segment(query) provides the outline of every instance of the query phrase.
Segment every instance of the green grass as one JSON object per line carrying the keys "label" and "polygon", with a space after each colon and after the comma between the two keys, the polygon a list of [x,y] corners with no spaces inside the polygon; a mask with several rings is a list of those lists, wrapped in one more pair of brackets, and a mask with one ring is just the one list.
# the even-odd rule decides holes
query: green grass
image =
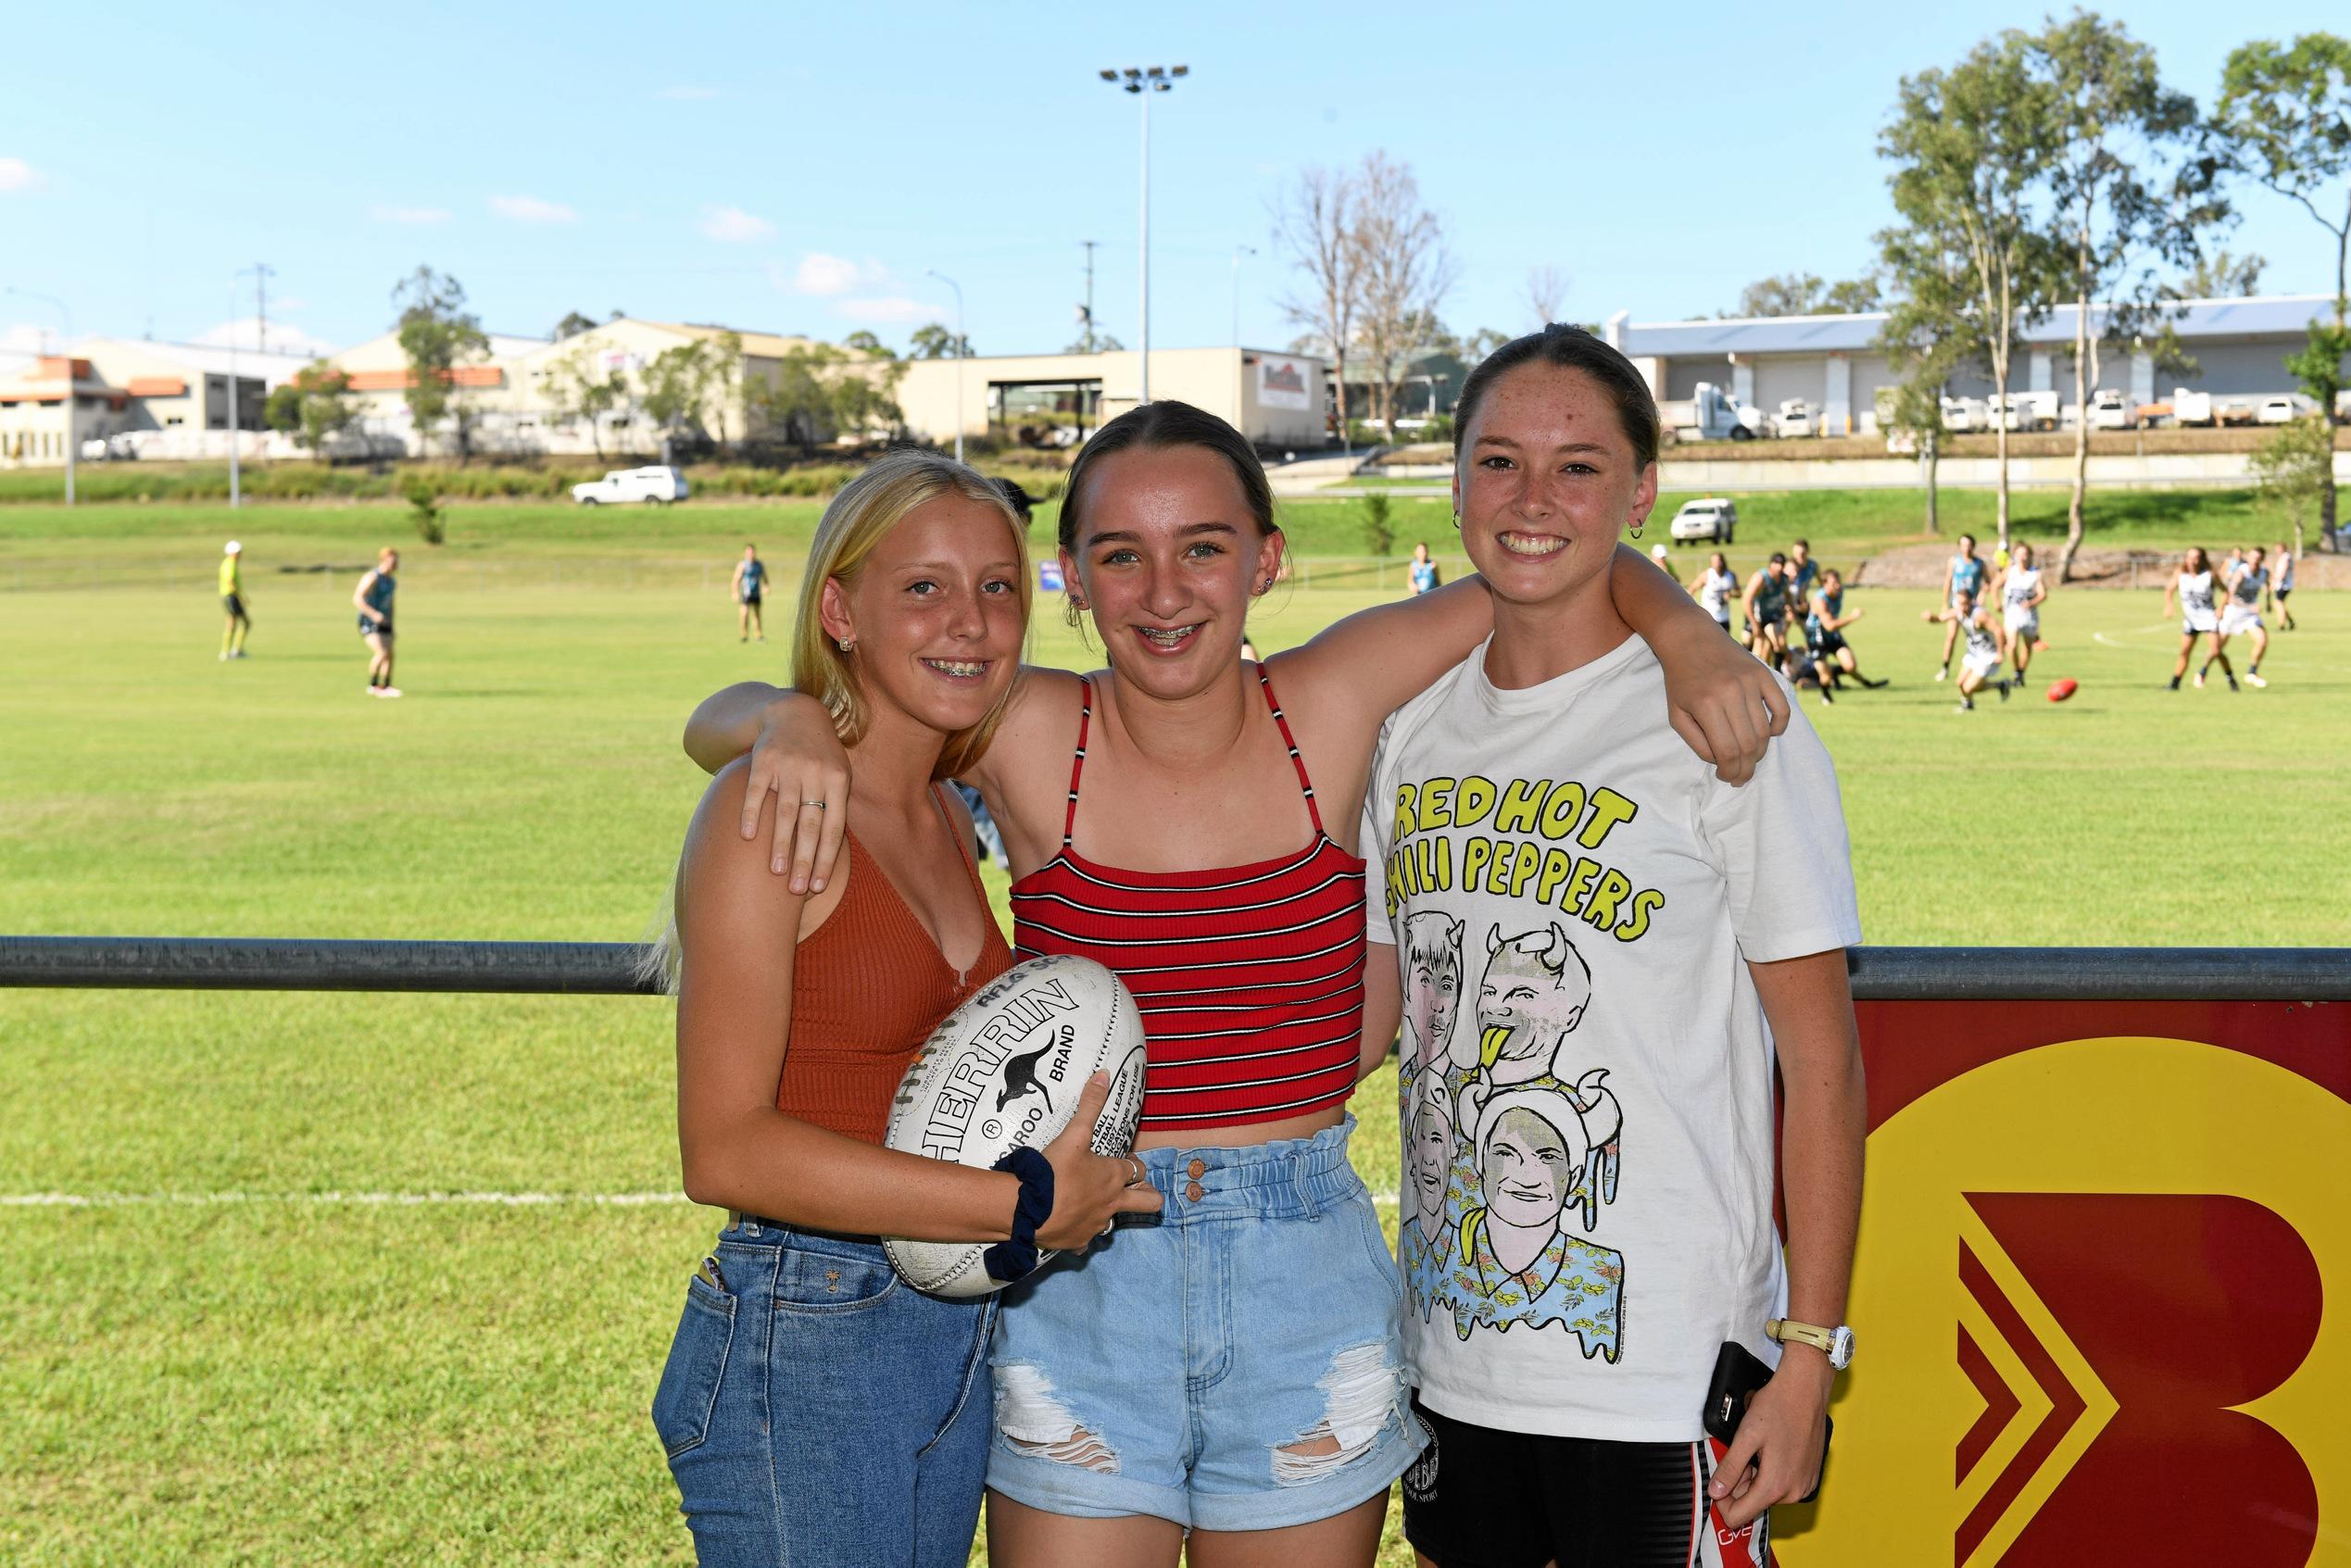
{"label": "green grass", "polygon": [[[593,1203],[676,1187],[667,1008],[652,1000],[0,991],[0,1193],[161,1197],[119,1207],[0,1206],[0,1404],[11,1442],[0,1505],[0,1562],[685,1562],[691,1550],[645,1413],[688,1271],[716,1222],[683,1202]],[[78,508],[68,537],[32,526],[41,508],[0,508],[0,562],[102,556],[111,589],[0,594],[0,931],[622,940],[639,934],[656,906],[701,781],[675,746],[689,705],[727,680],[780,673],[784,641],[739,646],[721,588],[699,589],[698,551],[723,571],[748,529],[784,567],[814,507],[653,515],[462,507],[457,542],[404,571],[399,703],[370,701],[344,574],[279,576],[281,560],[361,561],[400,515],[390,508]],[[2276,640],[2267,692],[2164,692],[2172,638],[2154,594],[2061,593],[2033,684],[2072,674],[2084,689],[2063,708],[2030,695],[1962,718],[1930,678],[1940,633],[1916,619],[1926,595],[1880,590],[1852,634],[1868,667],[1898,684],[1806,710],[1839,759],[1868,937],[1881,943],[2345,944],[2351,935],[2351,840],[2328,830],[2351,702],[2351,621],[2330,595],[2301,595],[2306,629]],[[224,525],[249,542],[258,625],[249,662],[220,665],[209,567]],[[1378,594],[1293,585],[1262,607],[1259,646],[1277,650]],[[1382,1077],[1358,1097],[1358,1158],[1375,1192],[1395,1187],[1393,1081]],[[434,1193],[554,1193],[572,1201],[529,1206],[364,1202],[362,1197]],[[1055,617],[1038,617],[1037,658],[1090,663]],[[1292,508],[1301,534],[1353,522]]]}

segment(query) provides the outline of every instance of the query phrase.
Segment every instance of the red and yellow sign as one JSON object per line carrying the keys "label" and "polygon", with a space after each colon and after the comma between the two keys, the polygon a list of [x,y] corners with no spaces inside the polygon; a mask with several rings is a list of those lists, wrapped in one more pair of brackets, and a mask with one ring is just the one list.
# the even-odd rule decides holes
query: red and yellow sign
{"label": "red and yellow sign", "polygon": [[1861,1348],[1837,1401],[1834,1454],[1819,1503],[1774,1513],[1774,1542],[1788,1568],[2099,1568],[2106,1564],[2282,1568],[2351,1562],[2351,1004],[1863,1003],[1861,1014],[1871,1102],[1866,1197],[1850,1315]]}

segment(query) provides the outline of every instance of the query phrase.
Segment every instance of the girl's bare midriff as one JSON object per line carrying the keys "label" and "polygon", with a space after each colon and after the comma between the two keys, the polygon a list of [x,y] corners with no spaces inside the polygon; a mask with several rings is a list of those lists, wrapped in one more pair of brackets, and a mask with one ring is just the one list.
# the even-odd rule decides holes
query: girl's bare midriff
{"label": "girl's bare midriff", "polygon": [[1346,1113],[1343,1105],[1278,1120],[1187,1132],[1177,1130],[1139,1132],[1135,1142],[1138,1148],[1245,1148],[1285,1139],[1305,1139],[1341,1123]]}

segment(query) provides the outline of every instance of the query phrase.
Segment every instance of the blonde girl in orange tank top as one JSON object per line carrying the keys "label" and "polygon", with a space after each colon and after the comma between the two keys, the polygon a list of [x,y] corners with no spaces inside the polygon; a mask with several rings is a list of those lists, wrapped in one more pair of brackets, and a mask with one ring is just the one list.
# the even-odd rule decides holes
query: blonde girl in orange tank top
{"label": "blonde girl in orange tank top", "polygon": [[[1017,665],[1029,602],[1024,541],[1001,491],[972,470],[928,453],[886,455],[839,493],[820,521],[804,578],[794,643],[794,684],[828,708],[855,768],[846,804],[849,871],[819,893],[795,894],[740,830],[747,762],[720,770],[693,818],[675,882],[673,935],[659,947],[677,994],[678,1125],[685,1195],[733,1216],[694,1278],[652,1410],[701,1562],[964,1562],[979,1510],[993,1411],[984,1361],[996,1302],[924,1298],[892,1273],[876,1237],[998,1243],[1012,1237],[1023,1180],[883,1148],[881,1135],[897,1082],[936,1022],[1011,962],[970,861],[970,818],[944,780],[983,754],[1000,718]],[[1081,1250],[1118,1214],[1159,1206],[1134,1162],[1092,1155],[1085,1142],[1106,1086],[1097,1078],[1063,1136],[1046,1150],[1052,1205],[1035,1231],[1037,1246]]]}

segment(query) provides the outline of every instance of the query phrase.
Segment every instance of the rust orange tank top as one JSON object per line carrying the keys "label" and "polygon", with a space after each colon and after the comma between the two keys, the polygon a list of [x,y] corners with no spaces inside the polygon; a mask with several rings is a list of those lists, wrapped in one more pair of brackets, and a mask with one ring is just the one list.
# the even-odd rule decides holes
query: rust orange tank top
{"label": "rust orange tank top", "polygon": [[[991,911],[985,923],[983,943],[972,968],[960,977],[895,887],[849,832],[844,847],[849,884],[832,914],[797,947],[790,1030],[776,1099],[777,1109],[828,1130],[878,1145],[884,1138],[890,1102],[908,1066],[937,1024],[977,990],[1011,967],[1012,956]],[[934,784],[934,800],[962,853],[974,897],[987,907],[964,830],[936,792],[949,785]]]}

